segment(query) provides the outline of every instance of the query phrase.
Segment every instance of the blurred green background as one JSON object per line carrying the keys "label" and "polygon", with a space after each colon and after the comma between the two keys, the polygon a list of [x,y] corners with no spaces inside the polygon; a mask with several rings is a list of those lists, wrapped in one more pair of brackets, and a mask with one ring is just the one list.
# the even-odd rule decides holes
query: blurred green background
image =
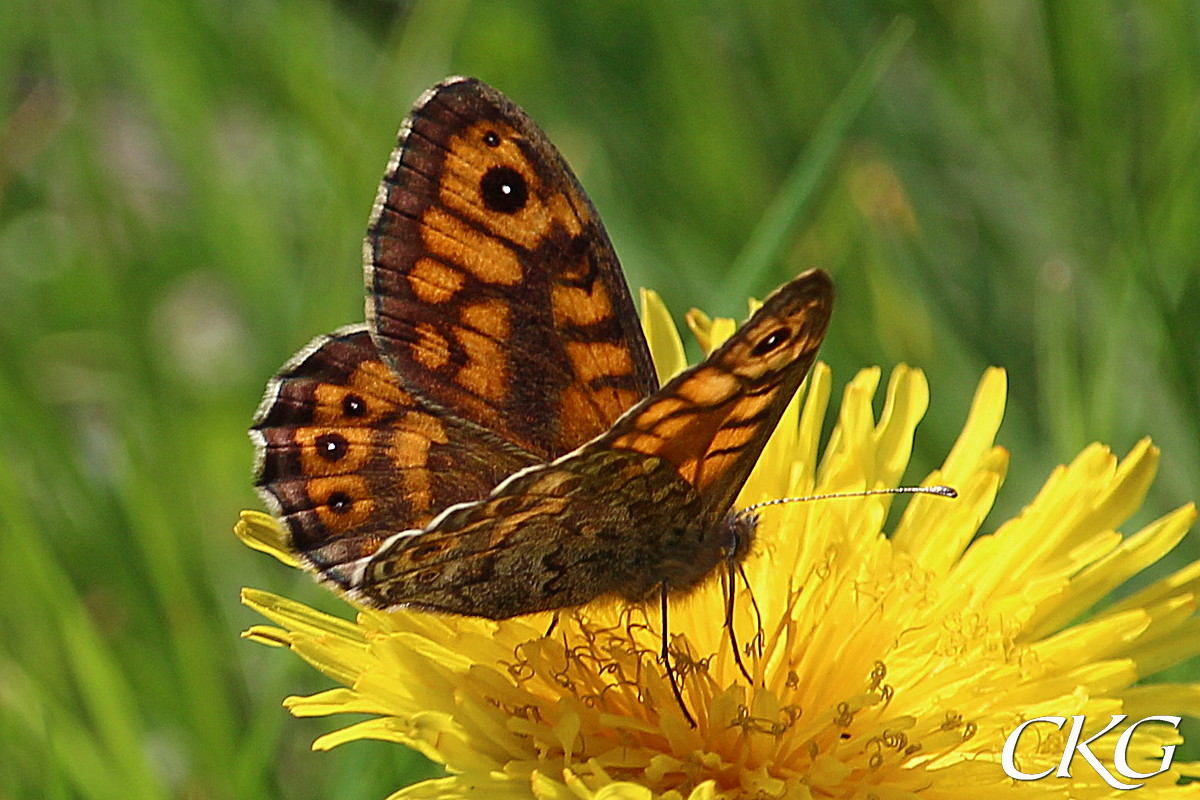
{"label": "blurred green background", "polygon": [[[746,301],[810,265],[833,271],[841,295],[824,353],[840,385],[860,366],[904,361],[927,370],[934,396],[909,479],[937,465],[956,435],[980,372],[993,363],[1009,369],[1011,403],[1000,441],[1014,454],[1009,480],[988,529],[1021,508],[1055,465],[1096,439],[1123,453],[1144,434],[1164,447],[1162,471],[1138,523],[1200,496],[1200,336],[1200,7],[1193,0],[773,1],[754,3],[511,0],[392,3],[373,0],[9,0],[0,22],[0,337],[0,798],[380,798],[429,769],[399,747],[361,741],[325,755],[307,751],[312,738],[344,721],[290,719],[280,699],[330,685],[294,657],[237,639],[257,618],[237,603],[240,586],[266,587],[345,614],[344,607],[308,579],[238,545],[230,531],[239,508],[254,507],[246,427],[268,376],[311,336],[362,318],[359,240],[399,122],[421,90],[449,73],[473,74],[501,88],[538,120],[571,161],[605,219],[632,285],[658,288],[679,320],[690,305],[741,318]],[[1196,533],[1170,557],[1169,569],[1200,556]]]}

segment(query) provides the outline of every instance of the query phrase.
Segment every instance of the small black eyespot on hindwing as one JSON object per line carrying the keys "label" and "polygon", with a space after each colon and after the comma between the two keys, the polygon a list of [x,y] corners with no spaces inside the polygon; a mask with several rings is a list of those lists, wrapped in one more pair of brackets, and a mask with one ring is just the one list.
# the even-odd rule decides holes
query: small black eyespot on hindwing
{"label": "small black eyespot on hindwing", "polygon": [[501,140],[499,135],[495,131],[489,130],[483,134],[483,140],[486,145],[493,148],[498,146]]}
{"label": "small black eyespot on hindwing", "polygon": [[364,399],[359,395],[352,393],[347,393],[342,400],[342,411],[348,417],[359,417],[364,416],[367,412],[367,405]]}
{"label": "small black eyespot on hindwing", "polygon": [[435,543],[418,544],[407,549],[406,553],[411,561],[416,562],[423,561],[444,551],[448,544],[448,540],[441,540]]}
{"label": "small black eyespot on hindwing", "polygon": [[353,500],[348,493],[341,491],[335,491],[328,496],[326,503],[331,511],[338,514],[343,514],[349,512],[353,506]]}
{"label": "small black eyespot on hindwing", "polygon": [[754,357],[761,357],[771,352],[786,343],[790,338],[790,331],[785,328],[780,328],[773,331],[763,338],[752,349],[750,354]]}
{"label": "small black eyespot on hindwing", "polygon": [[493,211],[510,214],[519,211],[524,208],[528,200],[528,188],[525,180],[514,168],[503,166],[496,166],[488,170],[480,181],[481,196],[486,206]]}
{"label": "small black eyespot on hindwing", "polygon": [[436,584],[441,577],[442,571],[439,567],[432,567],[417,571],[411,574],[410,579],[420,585],[431,586]]}
{"label": "small black eyespot on hindwing", "polygon": [[348,443],[342,435],[335,433],[327,433],[316,437],[315,444],[317,454],[323,459],[330,462],[335,462],[343,458],[348,453]]}

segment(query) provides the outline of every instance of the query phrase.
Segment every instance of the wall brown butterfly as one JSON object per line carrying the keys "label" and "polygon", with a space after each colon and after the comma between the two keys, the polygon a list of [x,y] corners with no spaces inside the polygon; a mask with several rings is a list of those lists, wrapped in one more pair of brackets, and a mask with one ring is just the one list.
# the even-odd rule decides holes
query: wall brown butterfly
{"label": "wall brown butterfly", "polygon": [[758,521],[753,513],[733,510],[734,501],[785,407],[810,369],[831,315],[833,283],[823,271],[808,271],[779,288],[725,344],[660,388],[616,255],[595,210],[562,157],[527,115],[496,90],[474,79],[450,78],[423,94],[404,124],[375,201],[364,246],[367,322],[319,337],[293,357],[269,383],[250,432],[257,449],[256,488],[284,528],[290,548],[307,567],[355,600],[374,607],[403,606],[498,619],[577,605],[605,595],[640,601],[658,592],[685,592],[747,553]]}

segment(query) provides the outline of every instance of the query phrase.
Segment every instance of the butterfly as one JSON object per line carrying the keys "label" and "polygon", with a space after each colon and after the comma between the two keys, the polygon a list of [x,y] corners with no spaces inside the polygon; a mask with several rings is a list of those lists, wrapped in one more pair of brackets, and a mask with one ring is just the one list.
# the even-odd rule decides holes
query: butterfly
{"label": "butterfly", "polygon": [[636,601],[687,592],[748,553],[758,524],[755,514],[734,509],[735,500],[780,416],[808,372],[826,332],[833,300],[832,279],[817,269],[779,287],[728,341],[660,387],[619,262],[599,217],[565,160],[533,121],[501,93],[478,80],[455,77],[435,85],[418,100],[403,126],[377,195],[364,244],[367,321],[316,338],[271,378],[250,430],[256,449],[255,488],[282,525],[290,551],[323,580],[366,606],[405,607],[497,619],[576,606],[606,595]]}

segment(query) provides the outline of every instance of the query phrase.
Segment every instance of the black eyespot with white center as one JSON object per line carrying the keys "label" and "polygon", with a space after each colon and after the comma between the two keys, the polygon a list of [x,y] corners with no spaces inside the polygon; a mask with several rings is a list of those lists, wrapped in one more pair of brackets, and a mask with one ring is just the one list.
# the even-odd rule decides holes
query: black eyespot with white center
{"label": "black eyespot with white center", "polygon": [[343,491],[335,491],[328,496],[326,503],[329,509],[336,514],[344,514],[350,511],[353,506],[353,500],[349,494]]}
{"label": "black eyespot with white center", "polygon": [[344,414],[348,417],[359,417],[364,416],[367,412],[367,405],[364,399],[359,395],[352,393],[347,393],[342,400],[342,409]]}
{"label": "black eyespot with white center", "polygon": [[335,433],[328,433],[317,436],[315,444],[318,455],[323,459],[330,462],[336,462],[343,458],[348,452],[348,442],[342,435]]}
{"label": "black eyespot with white center", "polygon": [[758,342],[751,350],[751,355],[755,357],[762,357],[777,349],[789,341],[792,332],[785,328],[780,328],[771,332]]}
{"label": "black eyespot with white center", "polygon": [[489,130],[483,134],[483,140],[486,145],[493,148],[499,146],[501,140],[499,135],[495,131]]}
{"label": "black eyespot with white center", "polygon": [[480,181],[480,192],[485,205],[492,211],[510,214],[517,212],[524,208],[528,200],[528,189],[525,179],[514,169],[503,165],[490,168]]}

